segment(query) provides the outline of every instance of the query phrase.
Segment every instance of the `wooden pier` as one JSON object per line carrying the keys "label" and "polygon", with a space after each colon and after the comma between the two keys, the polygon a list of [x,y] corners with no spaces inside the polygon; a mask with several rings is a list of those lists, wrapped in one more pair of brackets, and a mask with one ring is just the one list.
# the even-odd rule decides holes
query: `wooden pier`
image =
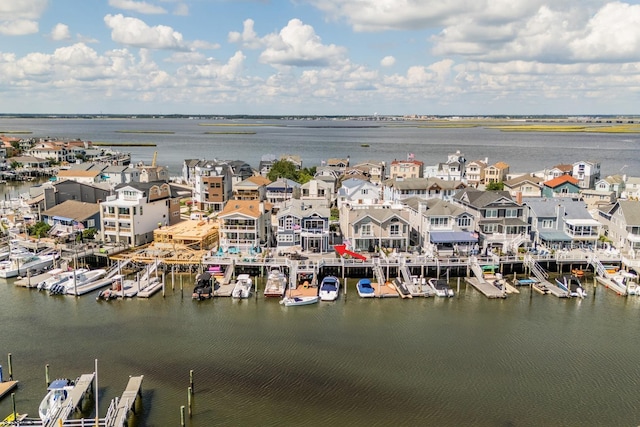
{"label": "wooden pier", "polygon": [[487,281],[481,280],[475,277],[465,277],[465,281],[471,285],[479,291],[488,298],[492,299],[499,298],[506,298],[506,293]]}
{"label": "wooden pier", "polygon": [[0,399],[1,399],[7,394],[17,387],[19,381],[15,381],[11,380],[10,381],[6,381],[0,382]]}
{"label": "wooden pier", "polygon": [[141,391],[143,376],[131,376],[125,390],[119,399],[115,399],[109,409],[105,418],[105,425],[108,427],[122,427],[126,426],[130,411],[135,413],[135,405],[138,398],[141,394]]}
{"label": "wooden pier", "polygon": [[626,287],[621,285],[615,281],[608,277],[595,276],[595,278],[598,283],[602,285],[606,288],[611,290],[620,296],[627,296],[627,291]]}

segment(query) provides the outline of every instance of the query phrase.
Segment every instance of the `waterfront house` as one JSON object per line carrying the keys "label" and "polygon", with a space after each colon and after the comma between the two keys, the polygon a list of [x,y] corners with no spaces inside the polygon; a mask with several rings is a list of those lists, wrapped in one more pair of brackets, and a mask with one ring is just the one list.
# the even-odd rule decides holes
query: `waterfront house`
{"label": "waterfront house", "polygon": [[184,159],[182,167],[182,173],[181,177],[183,182],[190,185],[194,186],[195,184],[196,175],[195,171],[196,167],[201,160],[197,159]]}
{"label": "waterfront house", "polygon": [[61,238],[65,240],[76,233],[81,232],[85,229],[93,229],[99,232],[101,228],[100,215],[100,206],[96,203],[89,203],[72,200],[67,200],[49,209],[45,210],[41,212],[41,220],[52,227],[49,231],[49,236]]}
{"label": "waterfront house", "polygon": [[241,182],[250,177],[254,175],[254,171],[249,164],[242,160],[230,160],[225,162],[230,166],[230,170],[231,168],[232,185]]}
{"label": "waterfront house", "polygon": [[520,176],[508,179],[503,182],[504,186],[504,190],[510,193],[512,197],[538,197],[542,196],[542,178],[526,174]]}
{"label": "waterfront house", "polygon": [[59,170],[56,176],[57,180],[61,181],[68,180],[89,184],[93,184],[98,183],[103,181],[102,174],[103,176],[102,170],[97,168],[93,168],[88,170],[75,169],[71,169]]}
{"label": "waterfront house", "polygon": [[107,199],[107,197],[113,194],[108,184],[103,183],[91,184],[70,180],[64,180],[44,184],[30,189],[30,195],[37,205],[36,208],[42,211],[50,209],[57,205],[69,200],[85,203],[93,204],[97,204]]}
{"label": "waterfront house", "polygon": [[163,181],[149,182],[133,182],[119,185],[115,189],[115,195],[107,197],[106,201],[100,202],[100,207],[102,230],[102,241],[121,244],[132,247],[148,243],[153,240],[153,230],[161,226],[172,225],[180,221],[180,214],[179,195],[172,190],[169,184]]}
{"label": "waterfront house", "polygon": [[232,199],[232,170],[226,162],[215,160],[202,160],[195,165],[194,172],[194,183],[193,202],[197,209],[214,212],[221,212],[228,200]]}
{"label": "waterfront house", "polygon": [[604,225],[605,235],[612,241],[613,245],[626,255],[633,259],[640,258],[640,202],[636,200],[617,200],[614,204],[600,208],[598,212],[598,219]]}
{"label": "waterfront house", "polygon": [[483,160],[475,160],[468,163],[466,167],[466,175],[467,185],[477,188],[479,185],[484,184],[485,178],[485,170],[488,164],[488,157]]}
{"label": "waterfront house", "polygon": [[625,185],[625,189],[622,195],[622,198],[626,198],[632,200],[640,200],[640,177],[629,176],[626,180]]}
{"label": "waterfront house", "polygon": [[577,185],[582,189],[593,189],[596,181],[600,180],[601,174],[601,165],[599,162],[591,161],[580,161],[574,163],[573,166],[572,176],[578,180]]}
{"label": "waterfront house", "polygon": [[233,185],[233,198],[236,200],[251,200],[264,201],[266,198],[266,186],[272,182],[268,179],[260,175],[254,175],[238,183]]}
{"label": "waterfront house", "polygon": [[558,197],[552,198],[541,197],[537,198],[526,198],[522,200],[526,208],[527,221],[531,226],[530,232],[531,238],[535,245],[543,245],[548,248],[556,249],[565,247],[569,248],[595,246],[600,234],[601,224],[591,216],[586,205],[583,201],[573,199],[569,197]]}
{"label": "waterfront house", "polygon": [[254,248],[262,247],[272,243],[271,216],[272,204],[265,202],[260,202],[253,200],[232,200],[226,204],[222,212],[218,215],[220,238],[220,245],[224,250],[234,252],[247,252]]}
{"label": "waterfront house", "polygon": [[123,183],[136,182],[140,182],[140,170],[127,165],[110,165],[103,169],[102,170],[102,179],[103,181],[115,186]]}
{"label": "waterfront house", "polygon": [[299,186],[301,190],[300,199],[303,200],[313,202],[317,201],[326,206],[330,206],[334,200],[334,189],[333,185],[324,181],[317,179],[313,179]]}
{"label": "waterfront house", "polygon": [[293,164],[296,170],[298,170],[298,171],[302,169],[302,165],[303,163],[301,158],[299,155],[285,154],[280,156],[280,160],[283,161],[287,161]]}
{"label": "waterfront house", "polygon": [[549,169],[545,169],[545,170],[533,173],[533,175],[541,178],[545,181],[549,181],[560,176],[565,175],[573,175],[573,164],[558,164]]}
{"label": "waterfront house", "polygon": [[542,192],[542,196],[547,198],[560,197],[566,197],[572,195],[578,197],[581,189],[578,184],[578,179],[568,175],[562,175],[558,177],[543,183]]}
{"label": "waterfront house", "polygon": [[342,185],[338,191],[337,202],[337,206],[339,209],[344,205],[373,205],[381,203],[381,187],[368,181],[351,178],[342,182]]}
{"label": "waterfront house", "polygon": [[614,203],[617,199],[615,192],[611,191],[601,191],[595,190],[585,189],[580,191],[580,198],[587,206],[589,210],[599,209],[601,207],[610,205]]}
{"label": "waterfront house", "polygon": [[330,251],[331,249],[329,245],[330,237],[329,221],[330,215],[330,209],[325,205],[320,205],[301,200],[292,199],[284,202],[284,206],[279,209],[277,215],[277,230],[276,234],[277,246],[279,251],[287,251],[293,248],[299,249],[303,251],[309,251],[323,253]]}
{"label": "waterfront house", "polygon": [[427,199],[432,198],[436,198],[446,200],[451,199],[456,192],[467,187],[462,181],[446,181],[439,178],[393,178],[383,181],[383,197],[385,201],[398,202],[410,197],[419,197]]}
{"label": "waterfront house", "polygon": [[266,198],[270,203],[275,204],[294,198],[299,198],[301,186],[300,184],[292,180],[285,178],[280,178],[266,186]]}
{"label": "waterfront house", "polygon": [[432,177],[441,179],[445,181],[460,181],[462,182],[466,180],[465,176],[466,172],[466,160],[459,150],[452,154],[449,154],[446,162],[438,164],[432,167],[426,167],[424,173],[423,177]]}
{"label": "waterfront house", "polygon": [[506,180],[509,173],[509,165],[504,162],[498,162],[494,164],[486,167],[484,171],[484,184],[493,183],[503,182]]}
{"label": "waterfront house", "polygon": [[344,237],[355,251],[374,251],[376,247],[394,249],[398,251],[406,251],[410,245],[411,228],[409,222],[409,211],[401,205],[378,205],[374,206],[366,205],[360,205],[348,207],[344,205],[340,212],[340,225]]}
{"label": "waterfront house", "polygon": [[519,246],[528,242],[529,226],[524,219],[524,207],[513,199],[508,191],[486,191],[470,188],[466,188],[456,193],[452,199],[456,203],[464,207],[467,212],[473,214],[482,247],[484,250],[496,246],[501,246],[504,252],[516,250]]}
{"label": "waterfront house", "polygon": [[25,152],[27,155],[48,160],[59,163],[66,162],[74,162],[76,157],[65,146],[56,144],[52,142],[46,143],[39,143],[34,146]]}
{"label": "waterfront house", "polygon": [[411,159],[409,160],[395,160],[390,163],[389,179],[402,178],[422,178],[424,175],[424,162],[412,159]]}
{"label": "waterfront house", "polygon": [[270,172],[272,167],[276,160],[276,156],[272,154],[266,154],[261,157],[260,163],[259,161],[258,171],[261,176],[266,177],[269,173]]}
{"label": "waterfront house", "polygon": [[138,163],[135,167],[140,171],[140,182],[155,182],[160,181],[169,182],[169,173],[167,168],[163,166],[153,165],[146,165],[142,163]]}
{"label": "waterfront house", "polygon": [[604,178],[596,181],[594,185],[594,189],[598,191],[609,192],[614,192],[617,198],[621,197],[621,196],[625,189],[626,176],[617,174],[615,175],[611,175]]}
{"label": "waterfront house", "polygon": [[10,164],[15,163],[19,165],[23,169],[38,169],[49,168],[50,164],[49,160],[41,158],[30,156],[14,156],[16,157],[11,157],[7,160]]}

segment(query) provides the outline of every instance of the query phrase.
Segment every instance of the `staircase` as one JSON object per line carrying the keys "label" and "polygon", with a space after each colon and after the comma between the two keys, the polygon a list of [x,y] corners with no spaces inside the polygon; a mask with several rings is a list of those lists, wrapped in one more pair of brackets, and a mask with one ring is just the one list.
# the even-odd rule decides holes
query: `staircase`
{"label": "staircase", "polygon": [[590,256],[588,260],[589,264],[593,266],[595,271],[598,276],[605,278],[609,278],[609,274],[606,270],[604,266],[599,260],[595,254],[594,254]]}
{"label": "staircase", "polygon": [[531,272],[538,281],[543,282],[547,281],[548,277],[549,277],[548,272],[543,269],[531,255],[527,255],[524,259],[524,265],[529,268]]}
{"label": "staircase", "polygon": [[374,260],[372,268],[376,280],[381,286],[385,284],[386,282],[385,276],[381,265]]}

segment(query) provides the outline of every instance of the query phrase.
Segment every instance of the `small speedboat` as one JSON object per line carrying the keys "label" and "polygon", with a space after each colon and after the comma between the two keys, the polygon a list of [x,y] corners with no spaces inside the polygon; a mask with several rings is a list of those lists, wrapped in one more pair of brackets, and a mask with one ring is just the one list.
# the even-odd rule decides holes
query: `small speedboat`
{"label": "small speedboat", "polygon": [[320,300],[325,301],[334,301],[338,298],[339,288],[339,280],[334,276],[325,276],[320,284],[319,293]]}
{"label": "small speedboat", "polygon": [[370,279],[366,278],[362,278],[357,282],[356,286],[359,296],[363,298],[375,297],[375,291],[371,283]]}
{"label": "small speedboat", "polygon": [[41,402],[39,408],[39,415],[44,424],[45,423],[60,410],[65,403],[70,397],[70,393],[74,386],[74,384],[68,379],[57,379],[50,383],[47,389],[47,393]]}
{"label": "small speedboat", "polygon": [[431,287],[437,297],[454,297],[454,292],[448,284],[447,280],[443,279],[431,278],[428,281],[429,286]]}
{"label": "small speedboat", "polygon": [[585,298],[587,294],[582,285],[579,279],[576,276],[570,275],[568,276],[562,276],[555,279],[557,284],[560,288],[568,293],[570,297],[574,297]]}
{"label": "small speedboat", "polygon": [[196,276],[196,283],[192,295],[192,299],[198,300],[209,299],[213,297],[213,280],[209,272],[204,272]]}
{"label": "small speedboat", "polygon": [[251,279],[248,274],[241,274],[237,276],[236,284],[232,292],[232,298],[249,298],[253,284]]}
{"label": "small speedboat", "polygon": [[319,297],[315,295],[313,296],[304,296],[284,297],[279,303],[287,307],[292,306],[297,306],[308,305],[313,304],[318,302]]}

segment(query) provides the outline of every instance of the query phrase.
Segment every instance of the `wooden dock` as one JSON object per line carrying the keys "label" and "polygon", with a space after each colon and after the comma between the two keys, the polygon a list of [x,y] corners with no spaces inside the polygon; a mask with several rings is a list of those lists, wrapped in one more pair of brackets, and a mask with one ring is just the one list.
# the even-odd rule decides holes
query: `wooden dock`
{"label": "wooden dock", "polygon": [[125,390],[119,399],[114,399],[105,419],[105,425],[108,427],[122,427],[128,425],[127,420],[131,411],[135,412],[135,406],[137,399],[141,394],[141,391],[143,376],[134,376],[130,377]]}
{"label": "wooden dock", "polygon": [[506,293],[490,283],[486,281],[482,281],[475,277],[466,277],[465,281],[471,285],[479,291],[488,298],[492,299],[499,298],[506,298]]}
{"label": "wooden dock", "polygon": [[570,297],[569,293],[558,286],[557,285],[545,280],[545,281],[541,282],[547,289],[549,293],[559,298],[568,298]]}
{"label": "wooden dock", "polygon": [[52,416],[41,425],[44,427],[56,427],[60,425],[64,425],[73,412],[81,407],[86,394],[91,392],[94,379],[95,379],[95,373],[83,374],[76,380],[74,388],[70,392],[69,398],[65,402],[58,412]]}
{"label": "wooden dock", "polygon": [[620,296],[627,296],[627,289],[623,286],[608,277],[596,276],[596,281],[600,284],[611,290]]}
{"label": "wooden dock", "polygon": [[0,399],[1,399],[7,394],[17,387],[19,381],[15,381],[11,380],[12,381],[6,381],[0,382]]}

